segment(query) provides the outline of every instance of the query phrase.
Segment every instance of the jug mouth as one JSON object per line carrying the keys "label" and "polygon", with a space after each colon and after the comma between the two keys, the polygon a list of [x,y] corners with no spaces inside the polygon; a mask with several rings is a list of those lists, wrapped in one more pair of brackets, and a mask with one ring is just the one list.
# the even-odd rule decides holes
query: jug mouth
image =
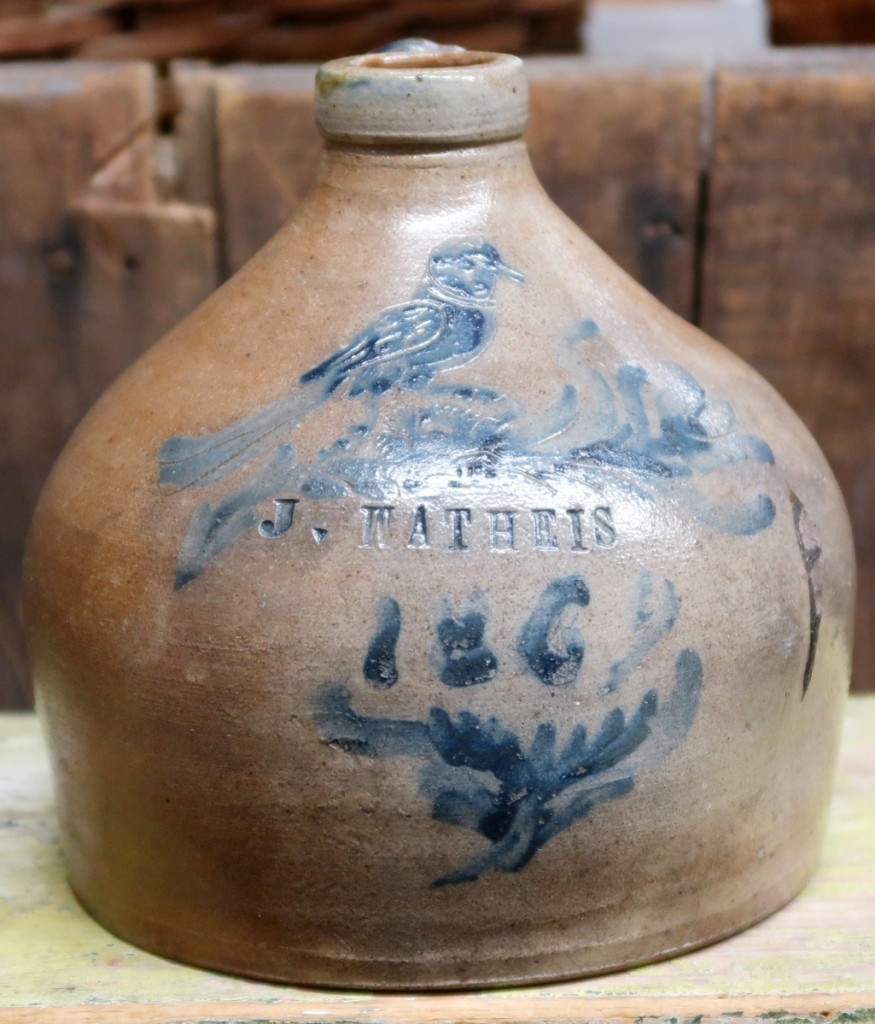
{"label": "jug mouth", "polygon": [[323,135],[330,141],[372,145],[462,145],[506,140],[521,136],[528,119],[528,85],[522,60],[514,56],[418,42],[408,48],[402,44],[390,49],[329,61],[319,68],[316,78],[316,121]]}

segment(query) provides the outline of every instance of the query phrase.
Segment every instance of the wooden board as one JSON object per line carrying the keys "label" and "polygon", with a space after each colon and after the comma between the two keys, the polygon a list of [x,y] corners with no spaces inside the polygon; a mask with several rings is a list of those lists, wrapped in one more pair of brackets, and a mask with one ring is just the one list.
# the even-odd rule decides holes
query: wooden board
{"label": "wooden board", "polygon": [[770,0],[771,28],[771,40],[778,45],[815,45],[847,43],[875,43],[875,12],[871,0]]}
{"label": "wooden board", "polygon": [[77,204],[72,211],[72,223],[79,242],[82,264],[79,292],[78,336],[75,355],[79,393],[89,406],[143,350],[166,333],[211,293],[218,283],[215,215],[211,209],[179,203],[148,205],[114,203],[90,200]]}
{"label": "wooden board", "polygon": [[703,68],[671,65],[628,66],[597,63],[576,58],[554,58],[528,61],[531,85],[531,118],[527,138],[535,170],[554,202],[624,268],[669,307],[689,319],[693,316],[700,168],[700,143],[705,123],[706,75]]}
{"label": "wooden board", "polygon": [[314,122],[313,103],[314,66],[278,66],[260,67],[243,66],[227,69],[217,80],[217,121],[221,219],[223,238],[224,271],[228,276],[241,267],[277,230],[292,215],[310,187],[321,152],[321,140]]}
{"label": "wooden board", "polygon": [[[74,357],[80,252],[68,219],[69,203],[86,191],[91,180],[118,157],[151,119],[153,98],[151,69],[143,64],[99,70],[82,64],[21,65],[0,68],[0,251],[0,464],[3,480],[4,507],[0,523],[0,704],[24,704],[26,697],[24,662],[18,622],[18,575],[24,535],[40,488],[60,448],[85,408],[71,361]],[[133,193],[147,187],[148,176],[139,159],[129,169],[128,189]]]}
{"label": "wooden board", "polygon": [[800,898],[764,922],[722,943],[656,965],[575,982],[492,992],[409,996],[305,989],[247,981],[174,964],[141,951],[107,933],[82,911],[65,884],[45,754],[33,715],[0,715],[0,1024],[146,1024],[241,1024],[258,1021],[397,1024],[468,1022],[472,1024],[619,1022],[630,1024],[653,1019],[668,1024],[743,1024],[752,1020],[782,1024],[875,1024],[875,875],[871,864],[875,841],[875,696],[851,700],[828,836],[820,868]]}
{"label": "wooden board", "polygon": [[218,60],[276,61],[305,60],[319,61],[372,49],[396,39],[416,35],[458,43],[469,48],[517,52],[578,52],[584,0],[221,0],[47,0],[25,3],[20,0],[0,0],[0,56],[29,57],[72,55],[90,59],[166,61],[175,58],[206,56]]}
{"label": "wooden board", "polygon": [[15,57],[19,58],[26,57],[36,58],[67,52],[74,47],[85,45],[115,28],[115,22],[113,18],[85,10],[78,10],[68,6],[51,17],[44,16],[41,12],[33,16],[19,16],[4,17],[0,11],[0,58]]}
{"label": "wooden board", "polygon": [[854,675],[860,687],[872,687],[875,676],[875,412],[875,98],[875,51],[784,52],[721,68],[717,75],[702,297],[702,326],[757,368],[792,405],[821,444],[842,487],[851,514],[859,562],[857,637]]}
{"label": "wooden board", "polygon": [[165,83],[169,90],[165,115],[173,120],[172,138],[175,148],[176,193],[179,199],[188,203],[207,206],[217,212],[219,205],[218,145],[216,130],[216,78],[219,73],[207,63],[190,61],[175,63]]}
{"label": "wooden board", "polygon": [[18,610],[20,562],[27,526],[45,477],[72,428],[102,389],[131,359],[165,332],[217,285],[214,212],[161,207],[155,193],[153,159],[156,121],[154,71],[147,65],[99,66],[72,63],[0,67],[0,380],[0,467],[4,505],[0,526],[0,706],[24,706],[29,700]]}

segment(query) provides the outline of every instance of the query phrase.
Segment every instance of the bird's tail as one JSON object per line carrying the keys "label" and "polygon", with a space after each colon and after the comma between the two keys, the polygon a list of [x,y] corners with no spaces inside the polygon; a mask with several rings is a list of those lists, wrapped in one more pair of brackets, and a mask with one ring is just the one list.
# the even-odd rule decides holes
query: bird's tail
{"label": "bird's tail", "polygon": [[320,396],[309,389],[291,392],[267,406],[219,431],[202,436],[174,436],[165,441],[158,453],[160,471],[159,478],[160,484],[180,488],[205,485],[229,475],[234,471],[252,462],[276,443],[281,432],[293,429],[320,402]]}

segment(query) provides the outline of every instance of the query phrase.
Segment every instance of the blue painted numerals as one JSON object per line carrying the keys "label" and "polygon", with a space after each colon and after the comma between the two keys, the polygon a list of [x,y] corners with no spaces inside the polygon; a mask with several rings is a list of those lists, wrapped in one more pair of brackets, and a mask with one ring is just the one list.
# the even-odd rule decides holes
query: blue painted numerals
{"label": "blue painted numerals", "polygon": [[582,576],[572,575],[555,580],[546,588],[525,624],[519,636],[517,647],[530,672],[544,684],[552,686],[567,686],[576,680],[584,659],[585,645],[583,637],[579,632],[568,644],[565,653],[558,653],[551,647],[550,638],[551,632],[563,611],[571,604],[584,608],[590,603],[590,592]]}
{"label": "blue painted numerals", "polygon": [[[550,686],[568,686],[576,681],[584,660],[585,642],[580,630],[574,630],[563,652],[553,648],[551,636],[564,611],[573,606],[585,608],[590,600],[589,587],[582,576],[572,575],[554,580],[545,588],[519,633],[515,649],[528,672],[540,682]],[[478,592],[472,596],[471,608],[459,613],[446,602],[446,609],[436,626],[440,682],[449,687],[467,687],[488,682],[496,676],[499,663],[486,638],[488,608],[483,594]],[[402,621],[401,607],[394,597],[383,597],[378,606],[376,630],[369,644],[363,667],[363,675],[368,683],[377,689],[388,689],[395,685],[399,678],[396,656]]]}
{"label": "blue painted numerals", "polygon": [[[474,831],[487,842],[482,851],[465,863],[445,871],[430,883],[438,887],[476,881],[487,872],[519,872],[554,837],[589,814],[599,805],[631,794],[639,773],[652,770],[682,742],[696,717],[704,674],[699,654],[687,647],[676,654],[672,689],[663,700],[655,688],[648,689],[630,712],[618,706],[605,709],[598,727],[590,731],[574,714],[563,738],[557,722],[539,721],[528,744],[496,715],[486,717],[465,709],[453,715],[439,705],[431,707],[425,721],[362,715],[355,710],[352,692],[343,684],[327,683],[316,691],[311,712],[324,742],[344,754],[370,758],[413,758],[425,763],[419,773],[419,794],[430,802],[433,821]],[[590,605],[592,591],[581,575],[556,578],[546,586],[517,633],[513,658],[539,684],[562,688],[592,682],[596,704],[622,687],[654,648],[673,630],[679,607],[672,583],[642,570],[635,583],[627,652],[610,666],[606,680],[586,680],[584,665],[586,644],[581,627],[572,627]],[[452,689],[486,685],[498,676],[503,664],[490,646],[487,597],[477,591],[462,610],[447,603],[437,621],[434,662],[438,681]],[[376,626],[363,663],[363,679],[377,690],[389,690],[400,681],[397,652],[404,616],[396,598],[384,597],[377,606]],[[565,636],[564,649],[557,649],[554,636]]]}
{"label": "blue painted numerals", "polygon": [[456,618],[452,613],[447,614],[438,622],[437,629],[441,665],[440,674],[441,682],[450,687],[466,687],[488,682],[495,677],[498,669],[498,660],[484,639],[487,622],[485,611],[473,609]]}
{"label": "blue painted numerals", "polygon": [[396,660],[396,648],[401,628],[401,607],[394,598],[386,597],[381,602],[378,615],[378,625],[377,630],[368,648],[363,667],[363,676],[376,689],[388,689],[398,682],[398,672]]}

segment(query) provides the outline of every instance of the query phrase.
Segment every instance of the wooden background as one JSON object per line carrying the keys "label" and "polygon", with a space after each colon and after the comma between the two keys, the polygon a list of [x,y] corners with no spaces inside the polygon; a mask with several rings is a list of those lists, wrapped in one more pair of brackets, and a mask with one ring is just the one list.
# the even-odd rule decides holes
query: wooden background
{"label": "wooden background", "polygon": [[[854,524],[861,572],[854,687],[875,690],[875,398],[875,50],[780,51],[717,67],[605,65],[577,57],[531,59],[533,113],[529,139],[537,171],[557,203],[622,265],[665,302],[749,360],[786,396],[824,447],[843,488]],[[312,68],[297,66],[225,67],[181,63],[162,76],[149,64],[60,63],[0,65],[0,592],[0,706],[25,706],[29,699],[19,620],[20,556],[29,518],[48,468],[83,411],[121,369],[232,273],[295,211],[313,174],[320,144],[311,117]]]}
{"label": "wooden background", "polygon": [[799,45],[849,43],[875,43],[875,4],[870,0],[769,0],[771,13],[771,36],[774,43],[780,45]]}
{"label": "wooden background", "polygon": [[517,53],[579,51],[584,0],[0,0],[0,58],[78,57],[84,59],[166,61],[183,57],[207,57],[221,61],[317,61],[363,52],[396,39],[417,35],[478,49]]}

